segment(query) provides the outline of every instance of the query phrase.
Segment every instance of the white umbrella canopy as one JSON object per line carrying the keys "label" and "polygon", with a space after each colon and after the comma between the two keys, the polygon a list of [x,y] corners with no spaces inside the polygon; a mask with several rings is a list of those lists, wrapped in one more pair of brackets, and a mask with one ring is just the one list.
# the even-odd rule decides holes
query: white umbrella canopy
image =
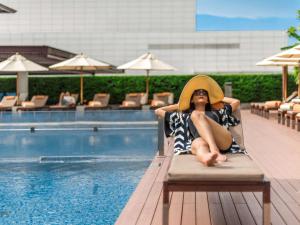
{"label": "white umbrella canopy", "polygon": [[[292,63],[296,63],[299,68],[300,64],[300,50],[299,45],[287,50],[282,52],[278,54],[276,58],[275,58],[271,60],[275,62]],[[298,76],[298,97],[300,97],[300,71],[299,69]]]}
{"label": "white umbrella canopy", "polygon": [[7,72],[26,72],[43,71],[47,71],[48,69],[42,66],[27,59],[23,56],[18,53],[17,53],[13,55],[6,60],[1,62],[0,65],[0,71]]}
{"label": "white umbrella canopy", "polygon": [[100,69],[108,69],[112,66],[110,64],[93,59],[89,57],[82,53],[77,55],[72,58],[56,64],[52,65],[48,68],[58,70],[74,70],[79,71],[81,72],[80,79],[80,102],[82,105],[83,101],[83,76],[82,72],[85,71],[94,71]]}
{"label": "white umbrella canopy", "polygon": [[146,81],[146,94],[150,93],[149,92],[149,72],[153,70],[160,71],[176,70],[176,68],[162,61],[157,59],[152,53],[146,53],[134,60],[122,65],[116,68],[126,70],[146,70],[147,74]]}
{"label": "white umbrella canopy", "polygon": [[18,53],[16,53],[0,63],[0,71],[5,72],[16,72],[17,74],[16,85],[16,89],[17,101],[18,101],[20,93],[19,94],[19,89],[18,80],[21,78],[19,78],[22,74],[22,72],[33,72],[44,71],[48,71],[48,69],[47,68],[40,65],[29,60],[23,56]]}
{"label": "white umbrella canopy", "polygon": [[[279,54],[275,54],[277,55],[274,55],[256,63],[256,66],[281,66],[282,68],[282,98],[284,101],[287,97],[287,86],[288,70],[288,66],[298,66],[298,63],[290,61],[281,61],[279,60],[283,58],[278,57]],[[275,61],[278,60],[280,61]]]}

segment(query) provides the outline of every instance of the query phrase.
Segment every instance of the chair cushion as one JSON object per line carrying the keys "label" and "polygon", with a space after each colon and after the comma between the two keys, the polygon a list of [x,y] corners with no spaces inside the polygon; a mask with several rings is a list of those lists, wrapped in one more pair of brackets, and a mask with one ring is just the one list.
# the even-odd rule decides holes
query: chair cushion
{"label": "chair cushion", "polygon": [[281,102],[282,101],[266,101],[264,105],[265,108],[268,109],[278,108],[280,106]]}
{"label": "chair cushion", "polygon": [[174,155],[171,162],[170,167],[168,171],[168,180],[177,181],[262,181],[264,177],[263,173],[254,162],[250,157],[244,154],[226,154],[228,159],[226,162],[210,167],[205,166],[200,162],[196,158],[194,155]]}
{"label": "chair cushion", "polygon": [[122,105],[125,106],[131,107],[132,106],[137,106],[136,102],[134,101],[124,100],[126,101],[123,101]]}
{"label": "chair cushion", "polygon": [[280,109],[284,111],[291,110],[293,108],[293,104],[289,103],[285,103],[281,105],[280,104]]}
{"label": "chair cushion", "polygon": [[34,107],[35,106],[34,102],[29,101],[25,101],[21,103],[22,107]]}
{"label": "chair cushion", "polygon": [[98,101],[89,101],[88,106],[95,107],[101,107],[102,105],[102,103]]}
{"label": "chair cushion", "polygon": [[296,98],[291,100],[292,103],[296,103],[299,104],[300,102],[300,98]]}
{"label": "chair cushion", "polygon": [[164,106],[167,104],[163,101],[157,100],[152,100],[151,105],[152,106],[156,106],[154,107],[160,106]]}

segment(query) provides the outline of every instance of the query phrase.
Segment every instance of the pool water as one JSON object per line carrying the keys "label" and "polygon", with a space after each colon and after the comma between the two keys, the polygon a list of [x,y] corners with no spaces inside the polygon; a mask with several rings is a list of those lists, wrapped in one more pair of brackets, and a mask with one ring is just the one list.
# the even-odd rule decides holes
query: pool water
{"label": "pool water", "polygon": [[79,224],[101,224],[106,225],[113,224],[136,186],[148,165],[150,161],[132,162],[114,162],[63,164],[59,163],[43,164],[34,163],[16,164],[2,164],[0,167],[0,224]]}
{"label": "pool water", "polygon": [[0,129],[0,224],[86,224],[109,225],[114,223],[156,153],[157,139],[157,127],[145,125],[138,127],[120,127],[116,126],[99,129],[96,133],[91,127],[81,130],[73,129],[69,130],[48,128],[37,130],[33,133],[28,130],[12,130]]}

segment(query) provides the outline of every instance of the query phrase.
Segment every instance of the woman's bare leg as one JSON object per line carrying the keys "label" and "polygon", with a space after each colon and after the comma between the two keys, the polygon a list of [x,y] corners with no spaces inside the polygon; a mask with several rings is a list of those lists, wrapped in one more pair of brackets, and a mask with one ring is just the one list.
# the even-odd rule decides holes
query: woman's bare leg
{"label": "woman's bare leg", "polygon": [[217,161],[224,161],[226,160],[226,156],[220,154],[220,149],[224,150],[229,148],[232,142],[232,138],[230,133],[228,130],[217,123],[203,114],[198,112],[194,111],[191,116],[192,121],[201,137],[208,143],[210,151],[216,153],[218,153],[218,156]]}
{"label": "woman's bare leg", "polygon": [[192,143],[191,149],[193,154],[196,155],[197,159],[205,165],[208,166],[213,166],[216,162],[216,158],[219,156],[217,155],[219,154],[210,152],[209,147],[206,141],[200,137],[198,138],[196,138]]}

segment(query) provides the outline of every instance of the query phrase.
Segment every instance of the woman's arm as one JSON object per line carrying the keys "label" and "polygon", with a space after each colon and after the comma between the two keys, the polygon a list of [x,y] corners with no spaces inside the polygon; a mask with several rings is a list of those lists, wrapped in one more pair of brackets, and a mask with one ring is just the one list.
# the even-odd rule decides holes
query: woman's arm
{"label": "woman's arm", "polygon": [[155,110],[155,114],[160,117],[164,118],[166,112],[170,112],[178,110],[179,106],[178,108],[178,104],[174,104],[172,105],[161,107]]}
{"label": "woman's arm", "polygon": [[232,112],[234,112],[238,109],[240,105],[240,101],[237,99],[226,97],[224,97],[223,102],[231,105],[232,109]]}

